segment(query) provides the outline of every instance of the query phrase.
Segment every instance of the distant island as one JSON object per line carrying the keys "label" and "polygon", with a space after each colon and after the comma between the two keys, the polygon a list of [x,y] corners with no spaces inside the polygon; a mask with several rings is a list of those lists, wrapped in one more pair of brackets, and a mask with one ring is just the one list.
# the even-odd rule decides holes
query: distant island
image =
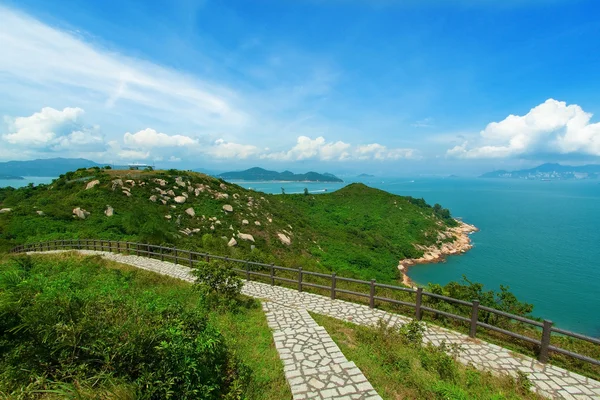
{"label": "distant island", "polygon": [[290,171],[279,172],[266,170],[258,167],[254,167],[244,171],[240,171],[226,172],[218,175],[219,178],[237,180],[266,181],[292,181],[327,182],[343,182],[343,180],[329,173],[320,174],[312,171],[302,174],[295,174]]}
{"label": "distant island", "polygon": [[546,163],[534,168],[514,171],[499,170],[486,173],[479,177],[484,178],[524,179],[533,180],[565,180],[588,179],[598,179],[600,176],[600,165],[593,164],[580,166],[574,166],[562,165],[554,163]]}
{"label": "distant island", "polygon": [[6,175],[0,174],[0,180],[24,180],[25,178],[20,176],[10,175]]}
{"label": "distant island", "polygon": [[16,161],[0,162],[0,179],[8,179],[3,176],[36,176],[55,177],[70,171],[80,168],[88,168],[102,165],[90,160],[79,158],[53,158],[49,159],[41,159],[22,161]]}
{"label": "distant island", "polygon": [[372,178],[370,177],[374,177],[376,176],[369,174],[363,173],[357,176],[360,177],[367,177]]}

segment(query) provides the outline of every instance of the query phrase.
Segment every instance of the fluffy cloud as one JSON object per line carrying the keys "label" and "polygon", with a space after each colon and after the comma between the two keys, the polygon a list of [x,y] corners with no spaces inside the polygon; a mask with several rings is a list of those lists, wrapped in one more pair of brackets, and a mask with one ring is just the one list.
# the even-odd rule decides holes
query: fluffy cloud
{"label": "fluffy cloud", "polygon": [[124,136],[123,141],[126,146],[146,149],[170,147],[177,147],[194,146],[198,144],[197,140],[183,135],[169,135],[162,133],[160,133],[153,129],[149,128],[133,133],[126,132]]}
{"label": "fluffy cloud", "polygon": [[402,158],[416,158],[416,151],[412,149],[389,149],[385,146],[375,143],[366,145],[352,146],[351,144],[340,141],[334,142],[326,142],[325,138],[321,137],[314,139],[304,136],[298,137],[296,145],[288,151],[262,154],[261,158],[282,161],[295,161],[311,159],[326,161],[367,160],[396,160]]}
{"label": "fluffy cloud", "polygon": [[593,115],[585,112],[579,105],[574,104],[570,105],[553,99],[548,100],[532,109],[524,116],[511,115],[499,122],[492,122],[482,131],[474,146],[467,141],[447,151],[448,156],[464,158],[494,158],[511,157],[531,154],[539,152],[563,154],[576,153],[594,155],[600,155],[600,123],[589,123]]}
{"label": "fluffy cloud", "polygon": [[219,139],[214,142],[214,145],[203,149],[209,154],[215,158],[244,159],[260,154],[260,150],[257,146],[227,142],[223,139]]}
{"label": "fluffy cloud", "polygon": [[9,132],[1,137],[8,143],[20,147],[34,148],[40,151],[101,151],[104,147],[104,140],[99,131],[99,126],[85,126],[82,120],[84,109],[68,107],[60,111],[50,107],[45,107],[28,117],[4,117]]}

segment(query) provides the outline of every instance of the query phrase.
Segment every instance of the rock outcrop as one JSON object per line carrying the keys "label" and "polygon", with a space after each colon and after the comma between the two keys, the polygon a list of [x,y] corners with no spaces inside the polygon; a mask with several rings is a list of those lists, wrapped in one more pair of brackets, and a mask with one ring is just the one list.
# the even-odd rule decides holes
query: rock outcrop
{"label": "rock outcrop", "polygon": [[239,233],[237,234],[238,238],[244,240],[248,241],[255,242],[255,241],[252,235],[251,234]]}
{"label": "rock outcrop", "polygon": [[90,214],[89,212],[79,207],[73,209],[73,215],[80,219],[85,220]]}
{"label": "rock outcrop", "polygon": [[228,245],[230,247],[232,247],[237,245],[237,241],[233,237],[229,240]]}
{"label": "rock outcrop", "polygon": [[8,213],[12,211],[12,209],[10,208],[3,208],[1,209],[0,210],[0,214]]}
{"label": "rock outcrop", "polygon": [[282,233],[277,233],[277,235],[279,239],[283,244],[287,245],[291,245],[291,238],[286,235]]}
{"label": "rock outcrop", "polygon": [[179,204],[182,204],[186,202],[187,198],[184,196],[176,196],[174,199],[175,202]]}
{"label": "rock outcrop", "polygon": [[85,190],[88,190],[94,187],[100,183],[100,181],[98,180],[94,180],[86,184]]}
{"label": "rock outcrop", "polygon": [[107,217],[112,217],[114,214],[114,208],[109,205],[107,205],[107,207],[104,212]]}
{"label": "rock outcrop", "polygon": [[191,207],[185,210],[186,214],[187,214],[192,217],[196,217],[194,216],[196,215],[194,209]]}
{"label": "rock outcrop", "polygon": [[227,204],[225,205],[223,205],[222,209],[227,212],[233,212],[233,207],[231,205]]}

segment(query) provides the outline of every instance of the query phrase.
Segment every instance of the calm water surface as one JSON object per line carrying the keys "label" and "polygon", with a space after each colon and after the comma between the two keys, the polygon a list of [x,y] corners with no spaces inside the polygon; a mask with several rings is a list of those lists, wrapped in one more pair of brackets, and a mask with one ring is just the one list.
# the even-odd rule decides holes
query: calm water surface
{"label": "calm water surface", "polygon": [[[596,181],[540,181],[477,179],[370,178],[362,181],[370,186],[379,188],[395,194],[422,197],[431,204],[440,203],[454,214],[479,227],[480,231],[471,236],[475,247],[465,255],[449,257],[446,263],[417,266],[410,269],[409,277],[420,284],[431,282],[443,284],[453,280],[458,281],[465,275],[471,280],[484,283],[486,288],[498,290],[500,284],[507,285],[522,300],[534,304],[534,315],[553,320],[560,327],[595,336],[600,336],[600,208],[600,184]],[[281,193],[281,186],[288,193],[301,193],[306,186],[311,192],[336,190],[346,184],[302,183],[236,182],[244,187],[271,193]]]}

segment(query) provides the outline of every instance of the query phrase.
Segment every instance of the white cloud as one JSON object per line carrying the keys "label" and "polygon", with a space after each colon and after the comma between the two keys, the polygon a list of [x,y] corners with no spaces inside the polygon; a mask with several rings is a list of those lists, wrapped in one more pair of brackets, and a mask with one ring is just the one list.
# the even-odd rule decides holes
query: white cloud
{"label": "white cloud", "polygon": [[261,158],[282,161],[296,161],[310,159],[325,161],[371,160],[396,160],[402,158],[418,158],[417,152],[413,149],[389,148],[377,143],[355,146],[341,141],[333,142],[326,142],[325,137],[317,137],[315,140],[305,136],[300,136],[297,140],[297,144],[288,151],[262,154]]}
{"label": "white cloud", "polygon": [[232,159],[245,159],[253,156],[257,156],[260,152],[259,148],[253,145],[249,145],[227,142],[221,138],[215,141],[213,146],[206,147],[202,150],[215,158]]}
{"label": "white cloud", "polygon": [[177,147],[194,146],[198,144],[197,140],[183,135],[169,135],[162,133],[160,133],[153,129],[148,128],[132,134],[128,132],[124,134],[123,141],[126,146],[146,149],[170,147]]}
{"label": "white cloud", "polygon": [[412,127],[421,128],[430,128],[434,126],[434,119],[430,117],[428,117],[421,120],[416,121],[412,124],[411,125]]}
{"label": "white cloud", "polygon": [[78,151],[95,151],[102,150],[104,146],[104,140],[100,133],[98,126],[85,126],[82,120],[84,109],[68,107],[60,111],[50,107],[46,107],[28,117],[18,117],[12,118],[5,115],[4,120],[8,128],[8,133],[2,136],[5,141],[18,147],[34,148],[41,151],[61,151],[65,150]]}
{"label": "white cloud", "polygon": [[[58,30],[22,13],[0,5],[0,40],[2,47],[0,54],[0,88],[17,99],[20,92],[36,93],[48,97],[49,92],[59,98],[79,98],[83,101],[92,103],[106,111],[113,108],[126,109],[129,114],[137,114],[143,117],[161,118],[167,120],[175,115],[198,126],[220,126],[233,128],[246,125],[247,114],[236,104],[238,95],[226,87],[199,79],[193,76],[149,62],[129,57],[91,45],[76,33]],[[31,98],[20,99],[31,102]]]}
{"label": "white cloud", "polygon": [[481,133],[473,146],[467,141],[448,150],[446,155],[463,158],[498,158],[520,156],[538,152],[562,154],[575,153],[593,155],[600,155],[600,123],[589,123],[593,115],[585,112],[578,104],[567,105],[565,102],[550,99],[532,109],[524,116],[510,115],[502,121],[489,123]]}

